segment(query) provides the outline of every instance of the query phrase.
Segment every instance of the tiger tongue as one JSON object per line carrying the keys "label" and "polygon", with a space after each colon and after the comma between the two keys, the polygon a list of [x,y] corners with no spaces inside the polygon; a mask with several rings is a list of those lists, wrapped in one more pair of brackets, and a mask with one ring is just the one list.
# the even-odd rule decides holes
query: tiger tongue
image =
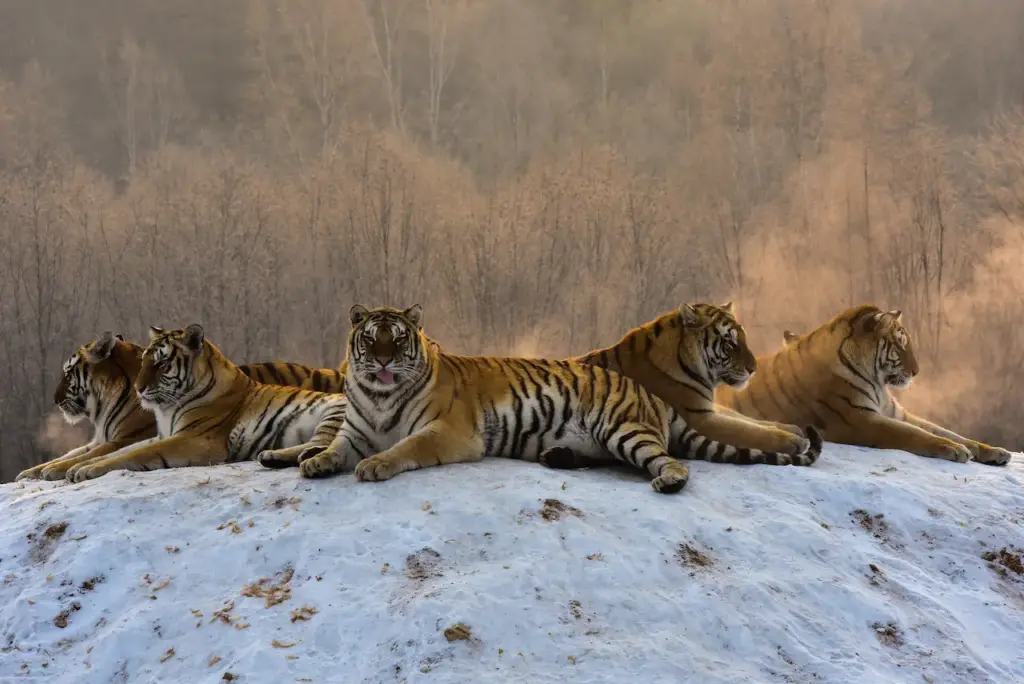
{"label": "tiger tongue", "polygon": [[379,370],[375,375],[378,380],[383,383],[389,385],[394,383],[394,376],[393,372],[386,370]]}

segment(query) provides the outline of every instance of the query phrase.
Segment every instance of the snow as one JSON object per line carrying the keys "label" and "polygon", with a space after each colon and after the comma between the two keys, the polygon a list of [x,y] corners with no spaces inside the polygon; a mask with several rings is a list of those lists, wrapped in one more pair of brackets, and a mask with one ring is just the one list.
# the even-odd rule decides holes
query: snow
{"label": "snow", "polygon": [[[693,462],[690,484],[678,495],[658,495],[640,475],[614,470],[554,471],[529,463],[497,460],[405,473],[385,483],[358,483],[350,476],[309,482],[293,470],[271,471],[252,463],[143,473],[115,473],[77,485],[32,482],[0,485],[0,681],[95,682],[218,682],[320,682],[729,682],[1008,682],[1024,680],[1024,578],[985,562],[983,552],[1024,546],[1024,466],[1016,461],[1004,468],[929,460],[902,453],[830,445],[814,467],[733,466]],[[471,639],[448,642],[443,631],[462,622]]]}

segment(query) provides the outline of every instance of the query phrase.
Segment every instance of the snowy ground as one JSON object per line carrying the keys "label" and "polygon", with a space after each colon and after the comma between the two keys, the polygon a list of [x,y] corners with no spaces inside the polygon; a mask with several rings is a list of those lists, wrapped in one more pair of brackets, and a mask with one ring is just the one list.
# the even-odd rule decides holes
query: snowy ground
{"label": "snowy ground", "polygon": [[[498,460],[408,473],[382,484],[356,483],[350,476],[320,481],[301,480],[295,470],[270,471],[251,464],[137,474],[116,473],[79,485],[24,483],[0,485],[0,681],[111,682],[529,682],[701,682],[1024,682],[1024,577],[981,558],[1006,547],[1024,547],[1024,461],[998,468],[926,460],[903,453],[829,446],[813,468],[692,464],[692,480],[678,496],[657,495],[642,477],[614,471],[557,472],[531,464]],[[444,631],[462,622],[470,639],[447,640]]]}

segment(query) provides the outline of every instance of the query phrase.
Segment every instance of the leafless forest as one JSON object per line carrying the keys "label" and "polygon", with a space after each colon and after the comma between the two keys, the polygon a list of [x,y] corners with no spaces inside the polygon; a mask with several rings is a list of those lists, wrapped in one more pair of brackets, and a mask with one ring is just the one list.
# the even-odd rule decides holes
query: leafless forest
{"label": "leafless forest", "polygon": [[79,438],[54,415],[52,394],[62,362],[77,346],[109,328],[141,341],[149,324],[179,326],[195,321],[237,362],[281,358],[332,367],[342,358],[350,305],[425,305],[427,330],[450,350],[560,357],[616,341],[627,329],[684,301],[734,299],[759,354],[779,346],[784,327],[803,332],[855,302],[903,309],[916,338],[924,373],[904,401],[951,426],[1014,449],[1022,446],[1024,272],[1024,3],[1000,0],[434,0],[9,0],[0,14],[0,481]]}

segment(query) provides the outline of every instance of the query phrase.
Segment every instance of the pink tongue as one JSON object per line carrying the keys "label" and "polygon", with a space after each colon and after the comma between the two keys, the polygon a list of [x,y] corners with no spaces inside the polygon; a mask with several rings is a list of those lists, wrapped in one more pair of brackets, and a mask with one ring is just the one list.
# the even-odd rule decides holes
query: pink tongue
{"label": "pink tongue", "polygon": [[385,370],[381,370],[376,373],[376,378],[381,382],[385,384],[394,384],[394,376],[393,372]]}

